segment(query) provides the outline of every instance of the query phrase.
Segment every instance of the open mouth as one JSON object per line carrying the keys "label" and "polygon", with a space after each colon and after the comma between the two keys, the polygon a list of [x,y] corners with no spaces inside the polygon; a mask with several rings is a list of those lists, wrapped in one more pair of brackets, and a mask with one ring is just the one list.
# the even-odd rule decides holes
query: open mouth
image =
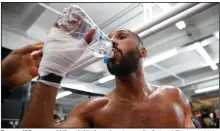
{"label": "open mouth", "polygon": [[116,50],[118,49],[112,48],[112,50],[114,53],[113,57],[110,59],[114,59],[120,55],[120,53]]}
{"label": "open mouth", "polygon": [[112,48],[112,50],[114,53],[118,53],[118,50],[116,48]]}
{"label": "open mouth", "polygon": [[116,63],[120,61],[121,54],[116,48],[112,48],[112,50],[114,53],[113,57],[111,58],[110,59],[110,63]]}

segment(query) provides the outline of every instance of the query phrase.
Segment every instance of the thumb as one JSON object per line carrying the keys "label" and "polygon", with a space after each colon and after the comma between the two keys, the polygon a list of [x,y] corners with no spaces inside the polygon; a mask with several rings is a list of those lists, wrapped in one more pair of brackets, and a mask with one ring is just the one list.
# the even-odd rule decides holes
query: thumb
{"label": "thumb", "polygon": [[30,45],[17,49],[16,48],[17,52],[24,54],[31,53],[34,51],[35,51],[39,50],[43,48],[44,42],[37,42],[37,43]]}
{"label": "thumb", "polygon": [[93,38],[94,34],[95,36],[96,29],[90,29],[86,34],[84,38],[85,40],[88,44],[92,42]]}

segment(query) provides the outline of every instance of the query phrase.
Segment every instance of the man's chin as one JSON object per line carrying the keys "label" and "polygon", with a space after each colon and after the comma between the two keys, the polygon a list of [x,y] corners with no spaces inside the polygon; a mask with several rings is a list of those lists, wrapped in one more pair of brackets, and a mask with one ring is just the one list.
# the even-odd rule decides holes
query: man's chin
{"label": "man's chin", "polygon": [[120,72],[122,71],[116,72],[111,72],[109,71],[111,75],[113,75],[119,78],[122,77],[127,76],[131,73],[129,72]]}
{"label": "man's chin", "polygon": [[130,74],[131,73],[133,72],[130,71],[125,69],[119,68],[114,68],[108,67],[108,70],[111,75],[114,75],[118,77],[126,76]]}
{"label": "man's chin", "polygon": [[119,64],[120,64],[120,59],[118,58],[111,58],[110,60],[109,58],[109,63],[108,64],[113,66]]}

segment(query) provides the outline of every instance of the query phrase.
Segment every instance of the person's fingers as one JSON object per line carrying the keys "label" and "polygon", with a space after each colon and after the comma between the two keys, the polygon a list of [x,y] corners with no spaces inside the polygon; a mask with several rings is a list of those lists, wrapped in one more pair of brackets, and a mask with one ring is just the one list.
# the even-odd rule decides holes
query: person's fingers
{"label": "person's fingers", "polygon": [[38,74],[38,70],[40,65],[40,61],[38,60],[34,60],[33,63],[32,67],[31,65],[29,69],[31,75],[33,76],[31,77],[36,77]]}
{"label": "person's fingers", "polygon": [[[59,28],[59,27],[58,23],[56,21],[53,26],[54,27]],[[58,21],[60,19],[56,20]]]}
{"label": "person's fingers", "polygon": [[17,53],[18,52],[22,54],[26,54],[31,53],[34,51],[35,51],[39,50],[43,48],[43,42],[37,42],[37,43],[23,47],[19,49],[17,49]]}
{"label": "person's fingers", "polygon": [[34,44],[32,45],[44,45],[44,42],[38,42]]}
{"label": "person's fingers", "polygon": [[40,64],[40,62],[41,61],[37,60],[35,62],[36,67],[39,68]]}
{"label": "person's fingers", "polygon": [[88,44],[93,40],[93,36],[95,35],[96,29],[93,29],[89,30],[86,34],[84,38],[85,40]]}
{"label": "person's fingers", "polygon": [[32,54],[33,59],[37,60],[37,59],[41,58],[43,54],[43,50],[40,50],[36,52],[37,53]]}
{"label": "person's fingers", "polygon": [[31,75],[33,78],[39,75],[38,72],[38,68],[34,67],[31,67]]}

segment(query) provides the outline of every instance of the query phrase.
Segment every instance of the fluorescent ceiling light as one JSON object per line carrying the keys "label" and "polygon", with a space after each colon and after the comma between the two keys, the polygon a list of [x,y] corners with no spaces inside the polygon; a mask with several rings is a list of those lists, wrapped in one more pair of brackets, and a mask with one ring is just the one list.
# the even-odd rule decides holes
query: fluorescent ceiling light
{"label": "fluorescent ceiling light", "polygon": [[153,56],[149,58],[144,62],[143,66],[146,67],[148,66],[159,62],[169,58],[173,56],[178,54],[178,52],[176,48],[173,49],[168,51],[165,51],[165,52],[158,54],[160,55]]}
{"label": "fluorescent ceiling light", "polygon": [[73,93],[70,91],[64,91],[60,93],[59,93],[56,98],[57,99],[67,96]]}
{"label": "fluorescent ceiling light", "polygon": [[198,43],[193,44],[195,45],[195,48],[199,54],[203,57],[207,64],[209,64],[209,65],[213,70],[217,70],[218,68],[216,64],[205,50],[201,45],[201,44],[197,42]]}
{"label": "fluorescent ceiling light", "polygon": [[185,28],[186,26],[185,22],[183,21],[181,21],[175,24],[180,30]]}
{"label": "fluorescent ceiling light", "polygon": [[218,40],[219,38],[219,31],[215,32],[214,34]]}
{"label": "fluorescent ceiling light", "polygon": [[219,85],[215,85],[215,86],[204,88],[195,90],[195,93],[199,93],[206,92],[214,90],[219,90]]}
{"label": "fluorescent ceiling light", "polygon": [[114,75],[111,75],[104,77],[100,79],[99,78],[99,83],[104,83],[109,81],[115,79],[115,76]]}

